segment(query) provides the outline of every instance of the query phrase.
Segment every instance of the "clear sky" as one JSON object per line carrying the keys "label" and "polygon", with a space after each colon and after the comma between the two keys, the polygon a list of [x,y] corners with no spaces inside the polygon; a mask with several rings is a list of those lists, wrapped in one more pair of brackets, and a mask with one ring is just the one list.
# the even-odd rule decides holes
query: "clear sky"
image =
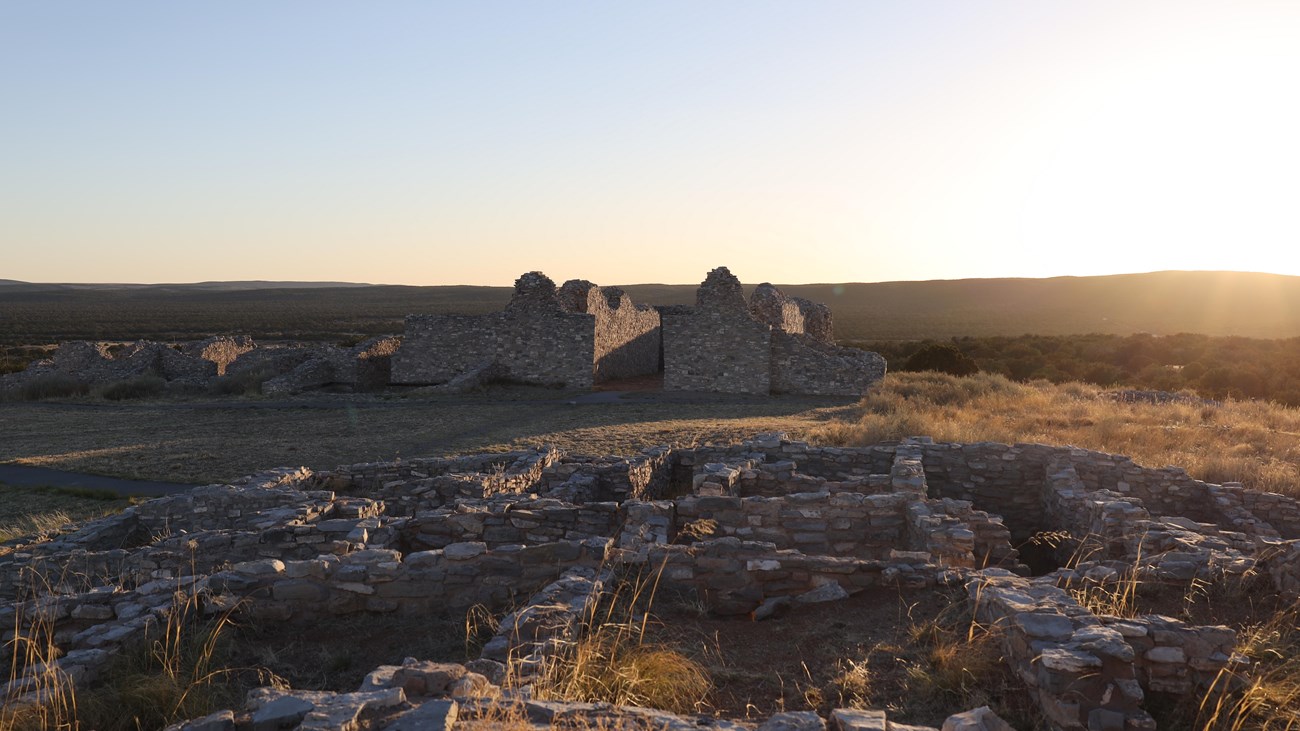
{"label": "clear sky", "polygon": [[745,281],[823,282],[1101,274],[1169,269],[1226,269],[1300,274],[1300,2],[817,1],[553,2],[171,2],[8,0],[0,4],[0,278],[45,281],[165,282],[235,279],[339,280],[415,284],[506,284],[528,269],[604,283],[699,282],[708,269],[725,263]]}

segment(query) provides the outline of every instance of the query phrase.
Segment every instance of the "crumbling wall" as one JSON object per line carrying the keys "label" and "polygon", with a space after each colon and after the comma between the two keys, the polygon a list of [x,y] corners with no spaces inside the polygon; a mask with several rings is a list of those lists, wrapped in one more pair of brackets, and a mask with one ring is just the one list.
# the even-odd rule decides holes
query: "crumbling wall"
{"label": "crumbling wall", "polygon": [[714,538],[733,536],[743,539],[773,543],[777,549],[795,549],[805,554],[847,556],[862,558],[887,559],[893,550],[904,546],[903,534],[909,497],[901,494],[865,495],[854,493],[796,493],[779,498],[699,497],[680,498],[676,502],[674,531],[679,536],[694,523],[694,530]]}
{"label": "crumbling wall", "polygon": [[252,597],[249,610],[256,617],[282,621],[292,619],[367,612],[380,613],[397,612],[411,614],[446,608],[465,609],[478,603],[493,609],[505,608],[558,578],[571,566],[597,567],[604,561],[609,539],[594,538],[581,541],[563,541],[527,546],[512,546],[490,549],[483,543],[456,543],[441,549],[402,554],[396,550],[366,549],[339,556],[326,556],[304,561],[263,560],[239,564],[209,577],[208,586],[215,596]]}
{"label": "crumbling wall", "polygon": [[414,550],[440,549],[454,543],[481,542],[491,548],[507,545],[523,545],[615,535],[622,523],[623,517],[616,503],[593,503],[574,505],[552,500],[537,501],[505,501],[476,505],[471,502],[464,502],[454,507],[420,514],[406,521],[403,527],[403,544]]}
{"label": "crumbling wall", "polygon": [[661,319],[657,310],[648,306],[635,304],[627,294],[617,287],[599,287],[585,280],[570,280],[560,287],[557,294],[560,304],[565,311],[591,314],[595,319],[593,376],[595,383],[657,373],[661,364]]}
{"label": "crumbling wall", "polygon": [[76,341],[61,344],[49,363],[39,363],[30,370],[34,373],[58,373],[70,376],[88,385],[102,385],[147,376],[158,376],[168,381],[200,386],[217,375],[218,366],[215,362],[193,355],[183,353],[163,343],[147,341],[137,341],[115,352],[107,344]]}
{"label": "crumbling wall", "polygon": [[751,293],[749,301],[749,311],[754,318],[774,329],[793,334],[803,334],[805,330],[805,321],[802,309],[796,301],[786,296],[780,289],[769,283],[760,283]]}
{"label": "crumbling wall", "polygon": [[766,599],[784,597],[796,598],[835,584],[844,596],[870,587],[893,586],[921,588],[956,579],[956,575],[917,556],[895,552],[887,560],[821,555],[809,555],[793,550],[777,550],[773,543],[725,537],[688,545],[645,545],[633,557],[628,549],[621,549],[619,560],[630,563],[641,563],[655,571],[662,589],[694,594],[713,612],[720,615],[746,614],[755,611]]}
{"label": "crumbling wall", "polygon": [[834,344],[832,316],[828,306],[802,298],[786,296],[780,289],[769,283],[761,283],[750,293],[749,308],[754,318],[773,328],[790,334],[805,335],[823,343]]}
{"label": "crumbling wall", "polygon": [[665,390],[691,390],[745,393],[790,393],[816,395],[859,396],[885,376],[886,362],[877,354],[833,345],[829,308],[785,295],[767,282],[758,286],[746,305],[740,282],[724,266],[711,271],[698,291],[695,308],[663,308]]}
{"label": "crumbling wall", "polygon": [[669,391],[702,391],[767,395],[770,391],[771,328],[750,316],[739,280],[724,266],[711,271],[697,291],[695,308],[663,308],[664,390]]}
{"label": "crumbling wall", "polygon": [[522,383],[573,388],[590,388],[593,382],[593,366],[595,355],[595,329],[593,316],[585,313],[567,312],[561,307],[553,281],[539,272],[531,272],[518,278],[511,302],[503,312],[480,315],[411,315],[406,318],[405,336],[402,345],[392,356],[392,382],[397,384],[424,385],[444,383],[464,372],[496,361],[508,371],[510,379]]}
{"label": "crumbling wall", "polygon": [[838,396],[858,396],[883,379],[886,371],[886,360],[879,354],[854,348],[841,347],[804,335],[796,335],[774,330],[772,334],[771,389],[773,393],[789,393]]}
{"label": "crumbling wall", "polygon": [[352,347],[324,346],[311,349],[307,358],[288,371],[263,382],[262,391],[268,394],[283,394],[335,385],[347,386],[359,390],[378,390],[388,386],[391,373],[391,358],[401,344],[401,338],[378,335]]}

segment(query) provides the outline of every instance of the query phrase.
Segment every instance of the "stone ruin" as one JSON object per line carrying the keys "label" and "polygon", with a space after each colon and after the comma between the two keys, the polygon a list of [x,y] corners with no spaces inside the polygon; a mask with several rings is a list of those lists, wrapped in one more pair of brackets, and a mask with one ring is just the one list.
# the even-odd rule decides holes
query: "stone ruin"
{"label": "stone ruin", "polygon": [[533,384],[585,389],[597,383],[662,373],[665,390],[752,394],[787,393],[817,395],[859,396],[885,375],[885,361],[880,355],[834,345],[830,309],[800,298],[789,298],[771,284],[759,284],[747,304],[739,280],[723,267],[713,270],[699,288],[695,307],[650,307],[636,304],[619,288],[602,288],[583,280],[571,280],[559,288],[539,271],[520,276],[510,303],[504,311],[485,315],[412,315],[407,318],[403,345],[393,358],[393,383],[412,385],[446,384],[449,390],[459,390],[495,377]]}
{"label": "stone ruin", "polygon": [[830,308],[799,298],[787,298],[778,288],[766,283],[758,285],[747,305],[739,280],[723,266],[711,271],[699,288],[695,307],[662,307],[664,339],[664,388],[668,391],[706,391],[754,394],[784,393],[818,395],[859,396],[885,376],[886,362],[879,354],[834,345]]}
{"label": "stone ruin", "polygon": [[51,359],[38,361],[19,373],[0,375],[0,393],[17,392],[45,377],[59,376],[93,387],[149,376],[161,378],[174,390],[212,387],[220,378],[249,378],[260,382],[263,393],[280,396],[334,385],[369,392],[390,386],[431,386],[438,392],[461,393],[497,381],[590,390],[595,384],[662,374],[664,391],[859,396],[885,376],[886,362],[879,354],[834,345],[831,312],[825,305],[786,296],[770,283],[759,284],[746,304],[740,282],[724,266],[711,271],[698,290],[695,307],[637,305],[618,287],[601,287],[584,280],[570,280],[560,287],[540,272],[525,273],[516,282],[512,298],[504,311],[482,315],[408,315],[403,337],[378,336],[350,348],[331,345],[256,346],[248,336],[221,336],[179,345],[140,341],[117,351],[104,343],[72,342],[61,344]]}
{"label": "stone ruin", "polygon": [[[561,719],[607,728],[921,729],[889,721],[884,711],[840,709],[823,718],[812,712],[779,714],[761,723],[682,717],[651,709],[536,700],[528,693],[533,672],[573,641],[582,613],[605,592],[613,569],[638,566],[658,579],[660,590],[692,598],[715,615],[758,619],[780,606],[834,600],[861,592],[947,586],[963,589],[980,623],[999,629],[1005,658],[1055,730],[1155,729],[1147,699],[1201,693],[1222,669],[1248,678],[1250,667],[1229,627],[1192,625],[1163,615],[1124,617],[1094,614],[1066,590],[1126,579],[1214,583],[1261,576],[1285,596],[1300,598],[1300,502],[1290,497],[1197,481],[1178,468],[1146,469],[1121,456],[1038,444],[936,443],[921,437],[860,448],[830,448],[764,435],[736,445],[649,449],[630,457],[585,457],[551,449],[353,465],[323,472],[282,469],[150,501],[65,534],[21,539],[0,546],[0,628],[52,622],[60,670],[79,685],[92,684],[113,651],[144,639],[167,616],[178,589],[198,595],[207,612],[238,611],[262,623],[323,616],[411,614],[476,605],[511,611],[478,659],[459,666],[415,658],[374,670],[356,692],[343,693],[257,688],[242,707],[178,725],[177,729],[360,729],[440,728],[513,709],[523,714],[520,727],[542,728]],[[1033,572],[1018,547],[1043,530],[1060,532],[1079,561]],[[1009,729],[985,708],[953,715],[943,729]],[[29,679],[19,676],[0,691],[13,707],[36,700]]]}
{"label": "stone ruin", "polygon": [[0,393],[17,392],[43,378],[63,377],[93,388],[148,377],[161,378],[169,389],[181,391],[213,387],[221,380],[247,377],[260,382],[264,393],[284,395],[333,385],[372,392],[390,385],[390,361],[401,342],[400,337],[376,336],[350,348],[331,345],[287,345],[257,346],[249,336],[220,336],[176,345],[141,340],[117,349],[103,343],[76,341],[61,344],[51,358],[35,362],[22,372],[0,375]]}
{"label": "stone ruin", "polygon": [[660,316],[653,308],[635,304],[618,288],[601,288],[582,280],[570,280],[557,290],[553,281],[539,272],[530,272],[517,279],[512,299],[504,311],[482,315],[408,315],[402,347],[393,357],[392,382],[407,385],[452,384],[451,391],[492,378],[537,385],[589,389],[597,382],[657,373],[660,362]]}

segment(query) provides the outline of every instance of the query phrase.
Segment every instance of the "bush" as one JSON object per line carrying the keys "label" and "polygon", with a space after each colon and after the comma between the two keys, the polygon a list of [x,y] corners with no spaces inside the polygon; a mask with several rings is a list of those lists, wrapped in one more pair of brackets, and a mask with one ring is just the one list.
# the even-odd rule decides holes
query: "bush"
{"label": "bush", "polygon": [[56,373],[39,377],[25,384],[21,389],[21,399],[35,401],[56,398],[61,398],[84,395],[89,392],[89,385],[69,375]]}
{"label": "bush", "polygon": [[933,344],[924,346],[910,357],[904,366],[904,370],[911,371],[937,371],[957,376],[964,376],[973,374],[979,371],[979,367],[975,362],[956,347],[949,344]]}
{"label": "bush", "polygon": [[156,376],[143,376],[131,380],[116,382],[105,387],[101,393],[103,398],[116,401],[148,398],[160,395],[166,387],[166,382],[163,378]]}

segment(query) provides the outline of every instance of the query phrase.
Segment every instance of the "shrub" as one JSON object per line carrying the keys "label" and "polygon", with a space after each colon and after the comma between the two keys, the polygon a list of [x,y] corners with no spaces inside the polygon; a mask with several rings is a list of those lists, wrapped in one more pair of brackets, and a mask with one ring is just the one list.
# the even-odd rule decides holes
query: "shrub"
{"label": "shrub", "polygon": [[21,389],[21,397],[25,400],[37,401],[54,398],[61,398],[84,395],[89,392],[89,385],[69,375],[55,373],[36,378],[24,385]]}
{"label": "shrub", "polygon": [[114,383],[105,387],[101,392],[103,398],[116,401],[140,399],[159,396],[166,387],[166,382],[163,378],[156,376],[143,376],[133,379]]}
{"label": "shrub", "polygon": [[904,370],[911,371],[937,371],[957,376],[964,376],[973,374],[979,371],[978,364],[953,345],[947,344],[931,344],[923,347],[911,356],[904,365]]}

